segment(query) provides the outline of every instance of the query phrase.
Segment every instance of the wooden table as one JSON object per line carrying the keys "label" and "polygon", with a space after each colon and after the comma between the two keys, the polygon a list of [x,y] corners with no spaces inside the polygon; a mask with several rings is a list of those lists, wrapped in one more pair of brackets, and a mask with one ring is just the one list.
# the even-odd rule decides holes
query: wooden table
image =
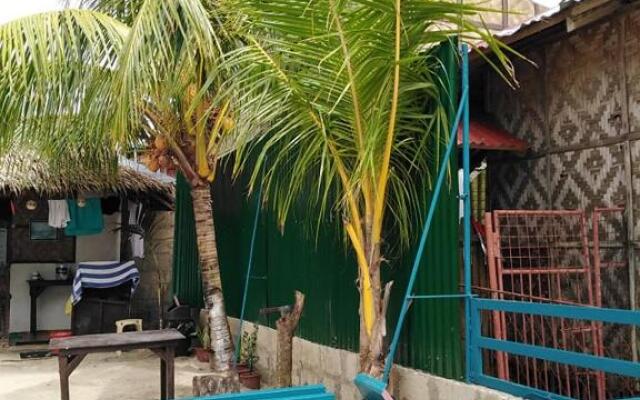
{"label": "wooden table", "polygon": [[30,297],[30,333],[35,336],[37,332],[37,299],[47,288],[55,286],[71,286],[73,282],[72,280],[56,280],[34,279],[28,280]]}
{"label": "wooden table", "polygon": [[91,353],[110,352],[139,349],[149,349],[160,357],[161,391],[161,400],[174,399],[174,360],[175,348],[185,337],[175,329],[162,330],[86,335],[50,340],[49,348],[58,355],[60,380],[61,400],[69,400],[69,376],[86,356]]}

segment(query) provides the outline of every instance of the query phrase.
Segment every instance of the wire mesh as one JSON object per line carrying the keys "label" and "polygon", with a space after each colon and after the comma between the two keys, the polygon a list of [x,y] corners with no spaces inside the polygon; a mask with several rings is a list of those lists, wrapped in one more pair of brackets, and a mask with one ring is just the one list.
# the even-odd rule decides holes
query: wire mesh
{"label": "wire mesh", "polygon": [[[589,245],[585,213],[581,210],[500,210],[486,215],[487,247],[491,297],[498,299],[580,305],[596,305],[593,281],[594,277],[589,255]],[[603,355],[602,327],[594,322],[499,312],[493,312],[490,317],[493,325],[491,333],[495,338],[564,350]],[[497,352],[489,356],[495,357],[497,376],[502,379],[571,397],[586,399],[605,399],[605,377],[603,373],[526,357]]]}

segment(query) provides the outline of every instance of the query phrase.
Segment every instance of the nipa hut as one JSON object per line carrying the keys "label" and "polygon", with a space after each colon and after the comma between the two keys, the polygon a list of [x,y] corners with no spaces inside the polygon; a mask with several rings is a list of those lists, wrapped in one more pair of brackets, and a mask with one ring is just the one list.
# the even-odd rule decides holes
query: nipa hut
{"label": "nipa hut", "polygon": [[[8,155],[0,164],[0,338],[8,338],[12,344],[45,342],[53,332],[92,333],[115,330],[114,320],[126,318],[141,318],[145,327],[156,327],[161,319],[160,310],[168,289],[173,235],[173,217],[174,178],[162,173],[153,173],[137,162],[121,159],[115,174],[102,174],[86,169],[74,169],[72,173],[64,173],[33,157]],[[95,263],[121,265],[133,260],[136,280],[130,279],[114,289],[85,288],[79,301],[72,296],[73,277],[79,266]]]}

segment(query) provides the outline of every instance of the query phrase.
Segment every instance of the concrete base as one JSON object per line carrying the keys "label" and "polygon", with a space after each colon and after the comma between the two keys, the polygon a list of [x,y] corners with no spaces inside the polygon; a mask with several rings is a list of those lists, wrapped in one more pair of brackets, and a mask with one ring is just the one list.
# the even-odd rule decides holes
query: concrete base
{"label": "concrete base", "polygon": [[[293,372],[292,381],[293,385],[312,384],[322,383],[331,391],[335,393],[338,400],[362,400],[352,380],[358,372],[358,354],[321,345],[295,337],[293,344]],[[393,388],[392,393],[397,400],[440,400],[444,399],[467,400],[513,400],[517,398],[504,393],[478,386],[438,377],[413,369],[397,366],[392,371]],[[259,356],[258,369],[262,376],[265,385],[275,385],[277,335],[275,330],[261,325],[258,332],[257,352]],[[238,320],[232,318],[230,322],[233,335],[237,334]],[[248,330],[252,324],[244,323],[243,328]]]}
{"label": "concrete base", "polygon": [[202,396],[219,394],[224,393],[234,393],[240,391],[240,384],[237,371],[217,372],[213,371],[205,375],[193,376],[193,396]]}

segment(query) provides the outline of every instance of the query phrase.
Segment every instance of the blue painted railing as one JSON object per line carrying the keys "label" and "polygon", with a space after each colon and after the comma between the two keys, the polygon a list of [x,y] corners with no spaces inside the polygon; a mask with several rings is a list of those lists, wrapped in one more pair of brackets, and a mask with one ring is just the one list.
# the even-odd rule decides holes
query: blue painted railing
{"label": "blue painted railing", "polygon": [[640,326],[640,312],[627,310],[599,308],[595,307],[563,305],[488,299],[471,298],[469,302],[471,319],[468,325],[470,333],[469,376],[471,382],[527,398],[536,398],[565,400],[567,397],[503,380],[484,374],[482,354],[483,349],[503,352],[523,356],[610,373],[636,378],[640,378],[640,363],[577,352],[556,349],[504,340],[500,340],[488,337],[482,336],[482,311],[495,311],[524,314],[546,317],[551,317]]}
{"label": "blue painted railing", "polygon": [[215,395],[211,395],[200,397],[194,397],[179,399],[182,400],[335,400],[335,395],[326,391],[325,385],[307,385],[303,386],[285,388],[265,389],[261,390],[241,392],[237,393],[230,393]]}

